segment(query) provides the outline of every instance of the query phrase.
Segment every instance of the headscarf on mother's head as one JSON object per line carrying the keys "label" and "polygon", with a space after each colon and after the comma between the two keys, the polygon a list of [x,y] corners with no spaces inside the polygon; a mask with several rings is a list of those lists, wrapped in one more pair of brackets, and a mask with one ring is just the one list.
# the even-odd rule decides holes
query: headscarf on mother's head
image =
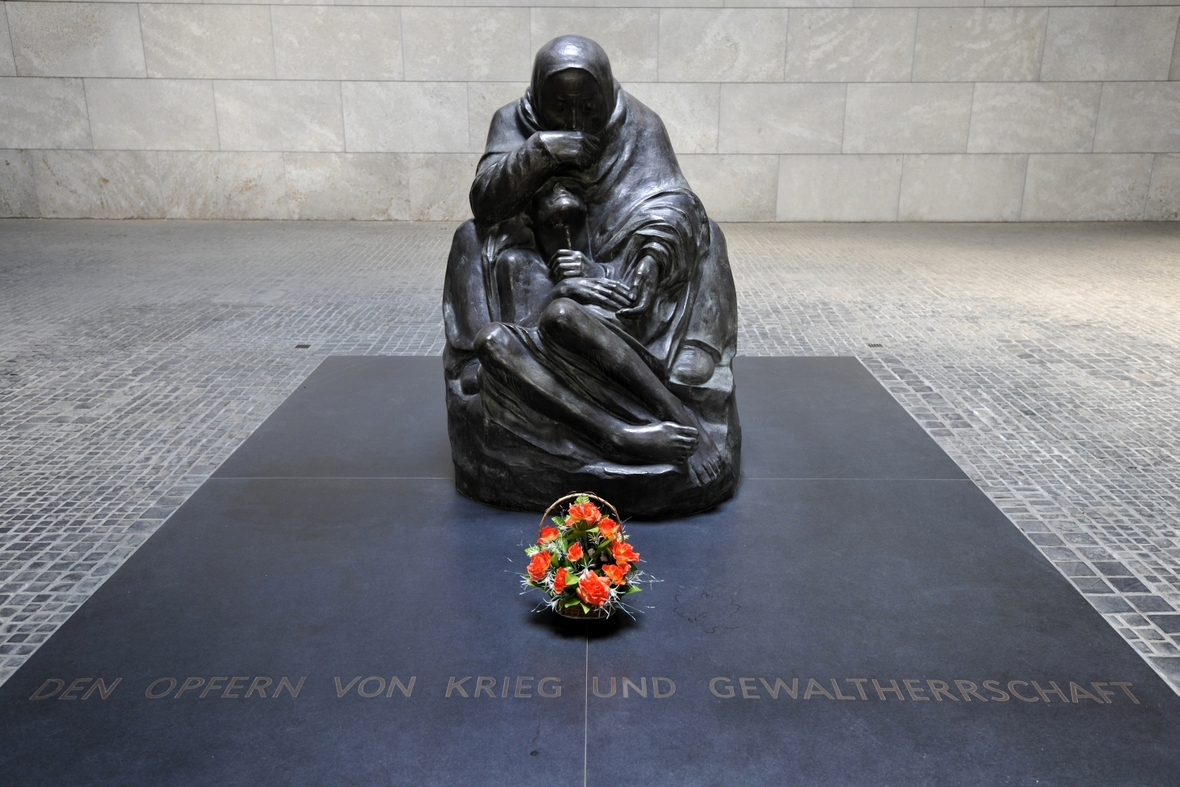
{"label": "headscarf on mother's head", "polygon": [[544,87],[549,78],[562,71],[574,69],[583,71],[590,75],[601,91],[604,106],[610,116],[616,107],[619,86],[612,75],[609,59],[605,51],[595,42],[585,37],[574,35],[566,35],[551,40],[540,49],[535,58],[530,86],[525,96],[524,101],[531,125],[542,128],[540,105]]}

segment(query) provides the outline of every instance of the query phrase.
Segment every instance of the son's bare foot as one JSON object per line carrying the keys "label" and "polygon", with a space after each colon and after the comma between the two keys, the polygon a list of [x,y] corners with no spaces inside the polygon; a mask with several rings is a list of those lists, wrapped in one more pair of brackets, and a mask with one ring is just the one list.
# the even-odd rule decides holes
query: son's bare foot
{"label": "son's bare foot", "polygon": [[687,461],[697,448],[700,433],[696,428],[665,421],[656,424],[636,426],[628,425],[611,437],[616,449],[625,455],[653,463],[670,463],[680,465]]}
{"label": "son's bare foot", "polygon": [[688,468],[691,476],[696,484],[702,486],[715,480],[722,473],[722,465],[720,453],[712,438],[702,429],[697,449],[689,459]]}

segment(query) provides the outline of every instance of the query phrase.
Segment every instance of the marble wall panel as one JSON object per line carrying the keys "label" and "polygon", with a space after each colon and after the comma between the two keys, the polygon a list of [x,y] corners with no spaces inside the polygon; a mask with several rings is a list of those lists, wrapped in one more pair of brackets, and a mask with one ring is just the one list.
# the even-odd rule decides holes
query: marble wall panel
{"label": "marble wall panel", "polygon": [[659,80],[673,82],[779,82],[783,80],[787,31],[787,11],[783,9],[702,9],[675,8],[662,10],[660,16]]}
{"label": "marble wall panel", "polygon": [[1027,158],[1024,154],[984,155],[953,154],[949,155],[911,155],[905,157],[901,180],[898,220],[905,221],[1019,221]]}
{"label": "marble wall panel", "polygon": [[792,155],[780,157],[776,219],[780,221],[891,221],[896,220],[903,158],[899,155]]}
{"label": "marble wall panel", "polygon": [[137,6],[128,4],[93,3],[9,2],[4,4],[7,10],[13,52],[19,73],[23,76],[58,76],[143,77],[146,73]]}
{"label": "marble wall panel", "polygon": [[790,22],[788,30],[785,74],[787,81],[810,82],[890,82],[909,81],[912,71],[917,10],[910,8],[900,9],[793,9],[789,12]]}
{"label": "marble wall panel", "polygon": [[34,174],[34,152],[25,150],[0,150],[0,218],[23,217],[40,217]]}
{"label": "marble wall panel", "polygon": [[467,152],[470,144],[466,85],[461,82],[346,82],[342,84],[345,131],[348,152]]}
{"label": "marble wall panel", "polygon": [[166,80],[88,79],[84,81],[91,127],[95,148],[131,150],[218,150],[219,142],[212,82],[204,80]]}
{"label": "marble wall panel", "polygon": [[913,75],[914,81],[1029,81],[1037,79],[1049,11],[1045,9],[996,8],[942,8],[938,9],[922,9],[918,13]]}
{"label": "marble wall panel", "polygon": [[721,86],[720,126],[718,148],[721,153],[840,153],[843,134],[846,86],[842,84],[728,84]]}
{"label": "marble wall panel", "polygon": [[142,4],[140,10],[148,76],[162,78],[275,78],[275,65],[270,10],[266,6]]}
{"label": "marble wall panel", "polygon": [[721,86],[715,83],[630,83],[624,86],[629,93],[658,114],[664,123],[675,151],[678,155],[717,153]]}
{"label": "marble wall panel", "polygon": [[409,219],[417,221],[462,221],[472,217],[468,196],[479,158],[479,154],[450,154],[418,153],[406,155],[409,186]]}
{"label": "marble wall panel", "polygon": [[1180,220],[1180,155],[1174,154],[1155,154],[1145,213],[1145,218],[1149,220]]}
{"label": "marble wall panel", "polygon": [[221,149],[252,151],[344,151],[345,145],[340,83],[309,81],[242,81],[226,80],[214,82],[214,92]]}
{"label": "marble wall panel", "polygon": [[287,193],[292,219],[347,220],[407,220],[410,215],[409,173],[405,154],[379,153],[287,153],[284,157]]}
{"label": "marble wall panel", "polygon": [[157,157],[166,217],[170,219],[287,219],[289,215],[282,153],[200,152],[158,152]]}
{"label": "marble wall panel", "polygon": [[47,150],[38,152],[34,160],[34,172],[40,213],[43,218],[88,218],[105,219],[164,218],[164,207],[156,163],[156,153],[144,151],[109,151]]}
{"label": "marble wall panel", "polygon": [[9,31],[7,19],[7,14],[2,12],[4,8],[0,7],[0,77],[13,76],[17,73],[12,49],[11,38]]}
{"label": "marble wall panel", "polygon": [[965,152],[971,113],[972,87],[971,83],[916,83],[912,84],[849,84],[848,89],[843,149],[847,153],[946,153]]}
{"label": "marble wall panel", "polygon": [[1099,115],[1094,140],[1094,152],[1180,152],[1180,82],[1109,82],[1104,84]]}
{"label": "marble wall panel", "polygon": [[1180,80],[1180,21],[1178,21],[1178,27],[1176,37],[1176,43],[1174,46],[1169,75],[1169,80]]}
{"label": "marble wall panel", "polygon": [[468,113],[469,151],[482,153],[485,148],[491,122],[496,111],[511,103],[516,103],[524,94],[528,86],[528,82],[467,82],[467,107]]}
{"label": "marble wall panel", "polygon": [[529,79],[533,54],[530,45],[529,8],[448,8],[404,7],[402,11],[402,30],[405,61],[405,78],[409,80],[459,80],[504,81]]}
{"label": "marble wall panel", "polygon": [[1144,216],[1153,160],[1152,154],[1032,154],[1029,160],[1021,219],[1030,221],[1141,220]]}
{"label": "marble wall panel", "polygon": [[531,53],[535,53],[541,46],[559,35],[570,34],[584,35],[598,42],[608,54],[615,77],[625,84],[634,81],[656,82],[659,44],[659,11],[655,9],[631,8],[606,9],[596,8],[533,8],[531,12]]}
{"label": "marble wall panel", "polygon": [[272,11],[276,76],[281,79],[400,80],[403,76],[403,62],[400,9],[387,7],[273,6]]}
{"label": "marble wall panel", "polygon": [[1041,152],[1087,152],[1091,150],[1102,89],[1099,83],[980,83],[975,86],[968,151],[974,153]]}
{"label": "marble wall panel", "polygon": [[778,171],[778,157],[771,155],[686,155],[678,157],[683,172],[693,190],[700,198],[710,218],[716,221],[774,221]]}
{"label": "marble wall panel", "polygon": [[92,142],[82,79],[0,77],[0,148],[31,148],[35,149],[56,148],[92,148]]}
{"label": "marble wall panel", "polygon": [[1167,80],[1180,11],[1177,7],[1119,7],[1115,8],[1054,8],[1050,9],[1041,75],[1043,81],[1088,80]]}

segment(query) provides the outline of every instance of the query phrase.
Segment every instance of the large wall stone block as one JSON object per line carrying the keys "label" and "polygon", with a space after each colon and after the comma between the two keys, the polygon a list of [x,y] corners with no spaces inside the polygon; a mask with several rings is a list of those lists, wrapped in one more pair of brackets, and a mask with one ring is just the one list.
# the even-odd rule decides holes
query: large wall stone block
{"label": "large wall stone block", "polygon": [[532,53],[530,43],[529,8],[453,8],[403,7],[402,13],[403,49],[405,56],[405,79],[410,80],[460,80],[505,81],[527,79],[531,73]]}
{"label": "large wall stone block", "polygon": [[405,156],[409,180],[409,219],[417,221],[461,221],[471,218],[468,191],[480,156],[476,154],[457,154],[416,153]]}
{"label": "large wall stone block", "polygon": [[661,10],[660,17],[659,80],[674,82],[783,82],[787,31],[787,11],[783,9],[702,9],[673,8]]}
{"label": "large wall stone block", "polygon": [[0,77],[13,76],[17,74],[12,48],[10,35],[7,20],[7,15],[4,11],[3,6],[0,6]]}
{"label": "large wall stone block", "polygon": [[785,72],[787,81],[808,82],[897,82],[910,80],[913,62],[915,30],[917,11],[911,8],[901,9],[790,9]]}
{"label": "large wall stone block", "polygon": [[657,80],[658,73],[659,29],[659,9],[639,8],[533,8],[531,12],[531,35],[530,52],[535,52],[546,43],[559,35],[574,34],[590,37],[602,46],[610,58],[615,77],[625,85],[634,82],[652,82]]}
{"label": "large wall stone block", "polygon": [[904,221],[1017,221],[1020,217],[1027,157],[1023,155],[958,155],[911,155],[905,157],[902,174],[898,219]]}
{"label": "large wall stone block", "polygon": [[849,84],[848,91],[843,149],[847,153],[953,153],[966,151],[973,87],[970,83],[922,83],[918,84]]}
{"label": "large wall stone block", "polygon": [[1153,160],[1152,154],[1030,154],[1021,219],[1032,221],[1121,220],[1141,220],[1144,216]]}
{"label": "large wall stone block", "polygon": [[82,80],[59,78],[11,78],[0,78],[0,148],[25,148],[34,149],[57,148],[92,148],[92,141]]}
{"label": "large wall stone block", "polygon": [[34,153],[26,150],[0,150],[0,218],[23,217],[40,217],[34,173]]}
{"label": "large wall stone block", "polygon": [[42,218],[96,218],[101,219],[164,218],[164,209],[156,162],[157,153],[144,151],[96,151],[50,150],[39,152],[33,164],[40,212]]}
{"label": "large wall stone block", "polygon": [[918,14],[913,76],[914,81],[1028,81],[1037,80],[1049,11],[1042,9],[992,8],[921,9]]}
{"label": "large wall stone block", "polygon": [[284,156],[287,193],[292,219],[349,220],[408,220],[411,214],[408,164],[405,154],[371,153],[288,153]]}
{"label": "large wall stone block", "polygon": [[170,219],[288,219],[289,214],[282,153],[159,152],[157,156],[166,217]]}
{"label": "large wall stone block", "polygon": [[1092,147],[1102,88],[1100,83],[980,83],[975,86],[968,151],[974,153],[1043,152],[1089,152]]}
{"label": "large wall stone block", "polygon": [[1111,82],[1104,85],[1094,144],[1095,152],[1180,152],[1180,82]]}
{"label": "large wall stone block", "polygon": [[221,149],[251,151],[344,151],[345,145],[340,83],[305,81],[218,81],[213,84]]}
{"label": "large wall stone block", "polygon": [[837,84],[727,84],[721,86],[721,99],[719,151],[725,153],[840,153],[843,135],[846,85]]}
{"label": "large wall stone block", "polygon": [[468,152],[470,142],[466,84],[459,82],[344,82],[342,86],[345,130],[348,152]]}
{"label": "large wall stone block", "polygon": [[164,78],[217,78],[236,79],[251,78],[266,79],[275,77],[275,59],[269,8],[261,6],[219,5],[188,5],[143,4],[140,8],[148,76]]}
{"label": "large wall stone block", "polygon": [[219,143],[212,82],[203,80],[160,80],[86,79],[84,83],[95,148],[129,150],[217,150]]}
{"label": "large wall stone block", "polygon": [[469,141],[468,151],[482,153],[485,149],[490,125],[495,112],[508,104],[518,102],[528,87],[528,81],[520,82],[467,82],[467,98]]}
{"label": "large wall stone block", "polygon": [[1153,168],[1145,213],[1145,218],[1149,220],[1180,220],[1180,155],[1172,154],[1157,154],[1154,158]]}
{"label": "large wall stone block", "polygon": [[700,198],[709,216],[716,221],[773,221],[776,196],[779,160],[775,155],[687,155],[678,157],[683,172],[693,190]]}
{"label": "large wall stone block", "polygon": [[53,76],[142,77],[146,75],[138,11],[136,5],[104,3],[5,2],[18,72],[21,76]]}
{"label": "large wall stone block", "polygon": [[1174,46],[1169,75],[1169,80],[1180,80],[1180,21],[1178,21],[1178,27],[1176,37],[1177,42]]}
{"label": "large wall stone block", "polygon": [[346,80],[400,80],[403,76],[403,62],[400,9],[384,7],[273,6],[272,11],[276,74],[279,79]]}
{"label": "large wall stone block", "polygon": [[704,154],[717,153],[721,86],[716,83],[630,83],[625,86],[628,92],[658,114],[664,122],[674,149],[679,154]]}
{"label": "large wall stone block", "polygon": [[1043,81],[1085,80],[1167,80],[1175,40],[1180,7],[1122,7],[1117,8],[1054,8],[1050,10],[1041,76]]}
{"label": "large wall stone block", "polygon": [[896,221],[903,157],[899,155],[800,155],[780,157],[776,219],[780,221]]}

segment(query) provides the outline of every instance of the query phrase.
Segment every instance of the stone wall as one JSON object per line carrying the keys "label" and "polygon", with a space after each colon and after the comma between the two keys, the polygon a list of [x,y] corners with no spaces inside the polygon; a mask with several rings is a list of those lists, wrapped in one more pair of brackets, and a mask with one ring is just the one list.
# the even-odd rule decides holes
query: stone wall
{"label": "stone wall", "polygon": [[982,221],[1176,219],[1180,211],[1180,6],[1157,3],[1051,5],[1053,0],[766,0],[620,0],[595,8],[558,0],[547,6],[389,5],[353,0],[336,5],[260,4],[5,2],[0,17],[0,216],[455,220],[467,215],[466,194],[493,110],[522,94],[534,50],[558,33],[581,32],[604,44],[625,87],[664,116],[686,174],[715,218],[733,221]]}

